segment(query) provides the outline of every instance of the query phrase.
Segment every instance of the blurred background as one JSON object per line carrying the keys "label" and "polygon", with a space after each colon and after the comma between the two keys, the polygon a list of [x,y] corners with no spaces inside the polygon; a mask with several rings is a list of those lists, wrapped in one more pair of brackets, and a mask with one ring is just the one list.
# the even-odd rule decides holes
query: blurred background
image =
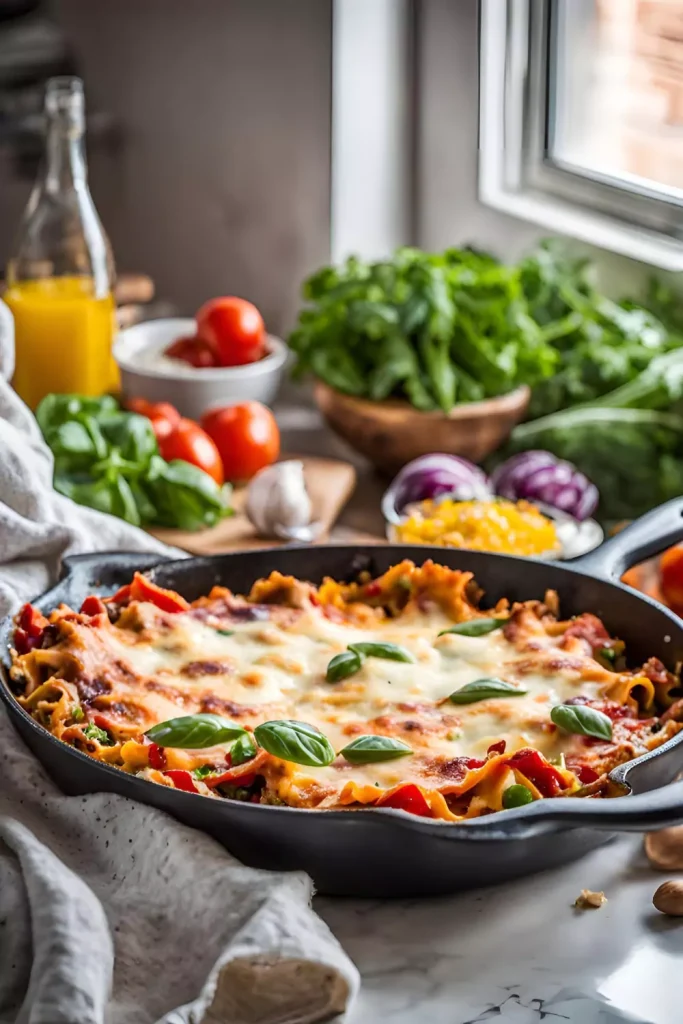
{"label": "blurred background", "polygon": [[[300,282],[317,265],[352,250],[374,257],[405,241],[431,248],[471,241],[511,258],[544,233],[480,204],[477,191],[480,6],[476,0],[207,0],[195,5],[172,0],[0,0],[0,263],[6,264],[41,154],[41,107],[45,81],[50,75],[74,73],[84,78],[88,116],[87,137],[92,195],[112,243],[119,271],[143,271],[154,279],[157,295],[184,312],[191,312],[207,297],[227,290],[254,300],[275,333],[292,327]],[[553,60],[550,159],[581,174],[647,178],[654,187],[683,198],[683,4],[675,0],[558,0],[553,5],[558,26]]]}

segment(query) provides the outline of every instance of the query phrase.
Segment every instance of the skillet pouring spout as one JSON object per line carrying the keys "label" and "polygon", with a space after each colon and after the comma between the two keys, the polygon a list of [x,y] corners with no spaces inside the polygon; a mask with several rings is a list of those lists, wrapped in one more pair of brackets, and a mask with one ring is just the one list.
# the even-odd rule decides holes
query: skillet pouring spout
{"label": "skillet pouring spout", "polygon": [[[10,692],[8,679],[11,620],[0,626],[0,653],[3,669],[0,695],[18,732],[58,784],[70,795],[98,791],[114,792],[154,806],[215,837],[243,862],[262,868],[308,871],[322,893],[373,897],[433,895],[506,880],[564,864],[596,848],[618,830],[646,831],[683,821],[683,783],[673,782],[683,767],[683,734],[613,773],[613,780],[630,788],[630,795],[613,799],[548,799],[457,825],[418,817],[394,810],[320,811],[216,800],[151,783],[93,759],[55,738],[24,711]],[[421,563],[430,558],[449,567],[472,572],[491,605],[504,596],[513,601],[541,599],[547,590],[557,591],[564,617],[589,612],[601,617],[611,635],[623,639],[634,665],[656,656],[670,669],[683,660],[683,622],[668,609],[619,582],[619,576],[628,567],[683,539],[683,498],[656,509],[583,558],[561,564],[454,549],[396,545],[285,547],[204,558],[161,561],[133,553],[100,553],[67,560],[63,579],[34,603],[45,613],[64,602],[77,609],[88,594],[110,595],[129,581],[135,569],[143,569],[158,585],[175,590],[191,601],[221,584],[238,593],[248,592],[253,582],[274,570],[319,584],[325,576],[346,580],[363,568],[378,575],[405,558]]]}

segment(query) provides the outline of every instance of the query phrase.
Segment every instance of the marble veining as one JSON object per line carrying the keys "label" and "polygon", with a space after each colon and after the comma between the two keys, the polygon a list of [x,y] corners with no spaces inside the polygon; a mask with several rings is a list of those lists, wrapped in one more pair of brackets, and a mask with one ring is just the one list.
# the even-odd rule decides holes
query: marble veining
{"label": "marble veining", "polygon": [[[318,897],[315,905],[360,969],[364,981],[357,1003],[342,1024],[476,1024],[487,1021],[515,1024],[570,1022],[574,1024],[680,1024],[683,1020],[683,984],[679,969],[683,952],[683,919],[666,918],[652,908],[652,893],[667,876],[651,870],[642,852],[640,836],[621,837],[573,865],[508,884],[451,897],[398,901],[358,901]],[[572,904],[583,888],[604,891],[609,901],[602,909],[577,911]]]}

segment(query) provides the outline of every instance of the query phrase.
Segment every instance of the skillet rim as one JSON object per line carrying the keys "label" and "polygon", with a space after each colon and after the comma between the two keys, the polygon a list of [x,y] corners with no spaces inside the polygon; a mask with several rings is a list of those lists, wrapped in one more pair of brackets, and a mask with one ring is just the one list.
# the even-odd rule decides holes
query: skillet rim
{"label": "skillet rim", "polygon": [[[367,823],[384,821],[443,838],[468,841],[502,841],[529,839],[581,826],[618,830],[624,823],[610,823],[609,818],[626,814],[635,827],[639,811],[646,809],[643,799],[654,793],[662,794],[676,784],[682,790],[681,811],[683,816],[683,783],[670,782],[642,794],[627,794],[614,800],[598,802],[581,801],[581,808],[574,807],[571,798],[546,798],[524,806],[500,811],[493,815],[461,822],[425,818],[392,808],[362,808],[351,810],[327,810],[229,802],[230,812],[245,815],[267,812],[288,816],[323,816],[348,823],[357,814]],[[62,573],[54,585],[31,601],[41,605],[74,574],[74,568],[89,563],[102,568],[115,566],[118,561],[125,568],[134,558],[141,563],[142,570],[153,578],[156,570],[176,565],[190,569],[194,565],[206,565],[227,559],[265,553],[263,547],[209,556],[171,558],[132,551],[102,551],[68,557],[62,562]],[[80,760],[82,764],[135,788],[155,784],[93,758],[60,740],[38,723],[16,700],[9,683],[9,643],[1,642],[0,647],[0,697],[7,706],[10,719],[15,714],[33,731],[39,742],[46,742]],[[541,562],[546,567],[620,590],[633,599],[651,606],[683,634],[683,622],[666,606],[616,579],[586,571],[578,558],[574,563],[550,561],[497,553],[468,551],[475,559],[503,561],[523,566],[530,561]],[[436,545],[379,544],[319,544],[315,549],[348,553],[352,558],[375,550],[390,554],[395,551],[406,557],[443,558],[444,548]],[[663,745],[615,768],[609,775],[621,774],[618,780],[627,786],[626,776],[634,767],[665,754],[683,743],[682,730]],[[178,790],[172,796],[180,801],[208,799],[201,794]],[[294,553],[311,551],[310,544],[283,545],[279,550]],[[0,639],[9,631],[13,618],[12,613],[0,620]],[[562,821],[565,811],[568,819],[576,818],[578,811],[583,821]],[[623,807],[624,800],[638,802],[638,807]]]}

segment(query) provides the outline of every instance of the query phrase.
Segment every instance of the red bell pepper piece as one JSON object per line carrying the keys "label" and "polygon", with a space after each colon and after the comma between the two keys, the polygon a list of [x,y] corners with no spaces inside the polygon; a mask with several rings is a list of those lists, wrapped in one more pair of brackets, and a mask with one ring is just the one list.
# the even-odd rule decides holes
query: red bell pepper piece
{"label": "red bell pepper piece", "polygon": [[376,806],[386,807],[403,810],[409,813],[426,817],[432,817],[430,806],[416,784],[407,784],[381,798]]}
{"label": "red bell pepper piece", "polygon": [[81,605],[80,612],[91,617],[102,613],[106,613],[106,607],[101,599],[95,595],[87,596]]}
{"label": "red bell pepper piece", "polygon": [[531,749],[526,748],[516,752],[507,762],[509,767],[516,770],[532,783],[536,787],[543,797],[552,797],[557,795],[562,789],[566,788],[565,780],[559,771],[545,760],[539,752]]}
{"label": "red bell pepper piece", "polygon": [[160,587],[136,571],[131,587],[131,599],[150,602],[157,606],[160,610],[173,613],[187,610],[190,606],[185,599],[174,591]]}
{"label": "red bell pepper piece", "polygon": [[26,603],[21,608],[16,619],[17,625],[14,632],[13,640],[15,648],[19,654],[25,654],[39,646],[44,630],[49,621],[32,604]]}
{"label": "red bell pepper piece", "polygon": [[17,625],[24,630],[30,637],[37,637],[41,635],[44,629],[48,624],[48,619],[36,608],[29,603],[25,603],[19,611],[17,618]]}
{"label": "red bell pepper piece", "polygon": [[597,780],[600,776],[594,769],[589,766],[567,760],[567,768],[575,774],[582,784],[586,785]]}
{"label": "red bell pepper piece", "polygon": [[126,604],[131,600],[131,584],[126,584],[120,588],[115,594],[110,597],[105,599],[107,603]]}
{"label": "red bell pepper piece", "polygon": [[198,793],[199,791],[195,785],[194,781],[190,772],[185,770],[172,769],[163,772],[164,775],[172,780],[176,788],[188,792]]}
{"label": "red bell pepper piece", "polygon": [[501,755],[505,753],[506,747],[506,742],[504,739],[491,744],[487,750],[487,755],[490,756]]}
{"label": "red bell pepper piece", "polygon": [[167,757],[164,749],[155,743],[151,743],[149,747],[148,758],[148,762],[150,767],[156,770],[165,771],[167,767]]}

